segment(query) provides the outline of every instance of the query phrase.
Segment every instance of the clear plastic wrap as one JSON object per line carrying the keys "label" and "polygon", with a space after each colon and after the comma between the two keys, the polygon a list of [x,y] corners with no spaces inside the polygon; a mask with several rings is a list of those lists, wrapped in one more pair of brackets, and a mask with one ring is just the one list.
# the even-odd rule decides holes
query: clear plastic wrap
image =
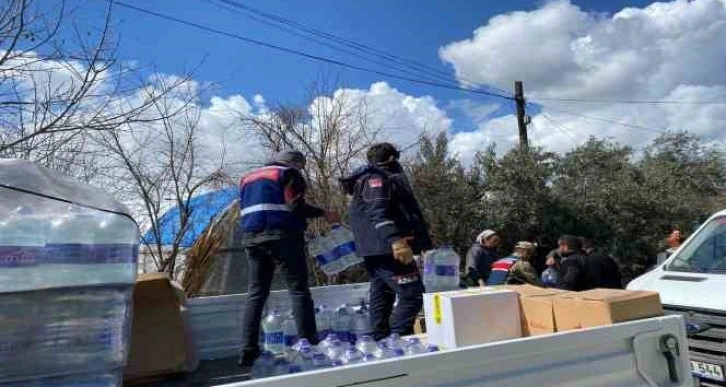
{"label": "clear plastic wrap", "polygon": [[[125,207],[100,190],[59,177],[53,172],[26,161],[16,160],[0,160],[0,382],[12,382],[18,385],[117,385],[110,376],[124,365],[128,351],[131,298],[131,290],[136,277],[139,240],[138,228]],[[62,377],[70,374],[78,374],[64,383]]]}

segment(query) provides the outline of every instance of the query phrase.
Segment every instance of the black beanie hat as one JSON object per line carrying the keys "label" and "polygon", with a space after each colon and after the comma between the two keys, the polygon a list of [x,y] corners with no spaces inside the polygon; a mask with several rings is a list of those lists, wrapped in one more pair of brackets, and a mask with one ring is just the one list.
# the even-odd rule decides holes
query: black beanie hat
{"label": "black beanie hat", "polygon": [[367,153],[367,158],[369,163],[380,165],[388,163],[392,161],[398,160],[400,153],[395,147],[395,146],[389,143],[379,143],[370,147]]}

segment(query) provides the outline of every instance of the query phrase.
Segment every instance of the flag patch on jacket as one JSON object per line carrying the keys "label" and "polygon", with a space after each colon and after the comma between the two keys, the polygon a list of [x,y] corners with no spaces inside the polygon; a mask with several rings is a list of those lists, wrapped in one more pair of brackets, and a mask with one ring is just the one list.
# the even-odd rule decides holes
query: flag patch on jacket
{"label": "flag patch on jacket", "polygon": [[369,186],[372,188],[380,188],[383,186],[383,182],[381,178],[372,178],[367,182],[369,182]]}

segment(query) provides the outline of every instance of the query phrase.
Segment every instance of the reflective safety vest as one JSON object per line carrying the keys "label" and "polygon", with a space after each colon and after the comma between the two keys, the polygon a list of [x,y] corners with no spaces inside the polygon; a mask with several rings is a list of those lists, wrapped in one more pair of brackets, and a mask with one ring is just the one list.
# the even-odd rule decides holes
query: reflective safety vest
{"label": "reflective safety vest", "polygon": [[292,213],[285,200],[285,190],[283,178],[285,173],[289,168],[281,166],[266,166],[252,172],[243,178],[240,183],[240,212],[244,233],[255,233],[272,230],[288,230],[295,227]]}
{"label": "reflective safety vest", "polygon": [[486,282],[486,285],[502,285],[506,283],[510,270],[518,260],[518,257],[514,256],[510,256],[496,261],[492,264],[491,271],[489,277]]}

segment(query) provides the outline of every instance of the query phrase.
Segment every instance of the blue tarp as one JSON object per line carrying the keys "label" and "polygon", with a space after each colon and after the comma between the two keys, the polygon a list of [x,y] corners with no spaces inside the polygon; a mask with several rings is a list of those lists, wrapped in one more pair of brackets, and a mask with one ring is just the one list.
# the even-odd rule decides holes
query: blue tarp
{"label": "blue tarp", "polygon": [[[191,211],[190,223],[182,239],[180,247],[191,247],[197,239],[214,219],[226,208],[233,202],[238,199],[239,191],[237,187],[231,187],[225,189],[207,193],[193,197],[189,203]],[[161,245],[171,245],[180,231],[180,211],[178,207],[174,207],[165,213],[160,220]],[[143,237],[144,243],[153,244],[159,244],[152,230],[148,230]]]}

